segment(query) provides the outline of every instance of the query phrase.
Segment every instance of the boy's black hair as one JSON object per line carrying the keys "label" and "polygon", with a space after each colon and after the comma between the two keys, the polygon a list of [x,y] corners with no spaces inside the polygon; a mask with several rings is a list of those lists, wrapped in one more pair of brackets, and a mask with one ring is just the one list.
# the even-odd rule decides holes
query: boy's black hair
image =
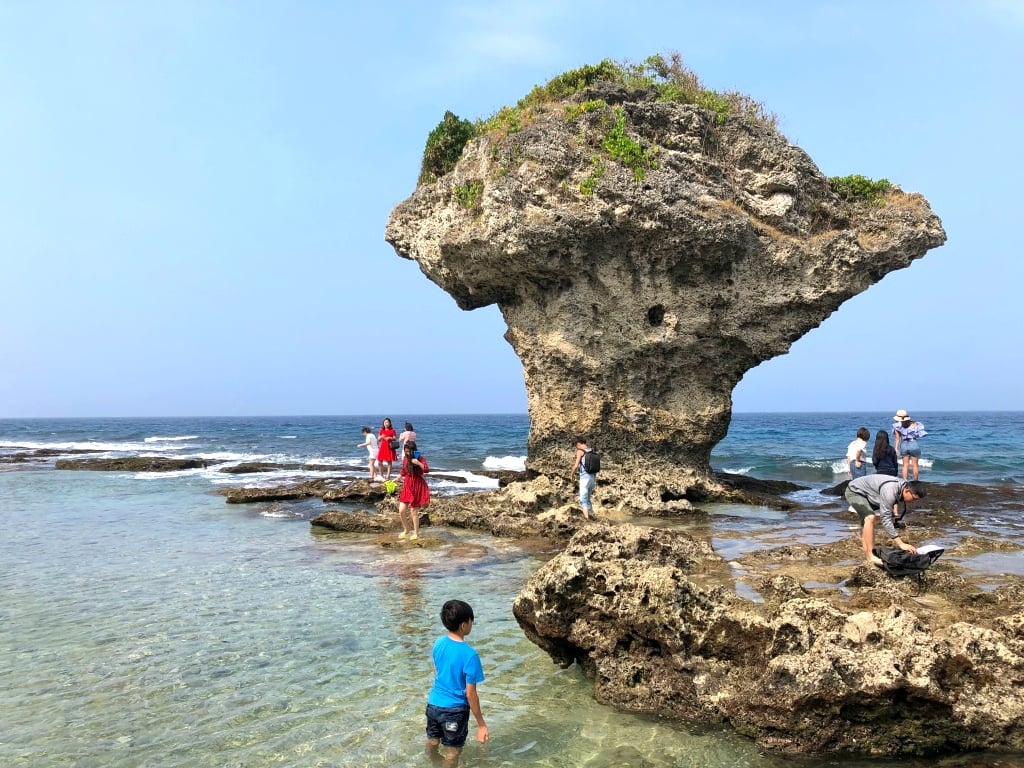
{"label": "boy's black hair", "polygon": [[461,600],[449,600],[443,606],[440,614],[442,622],[446,629],[452,632],[456,632],[463,623],[475,619],[472,607],[467,603]]}
{"label": "boy's black hair", "polygon": [[372,433],[372,431],[369,427],[365,426],[363,427],[362,428],[362,432],[365,434]]}
{"label": "boy's black hair", "polygon": [[906,482],[905,489],[910,491],[919,498],[922,498],[926,496],[926,490],[923,483],[917,480]]}

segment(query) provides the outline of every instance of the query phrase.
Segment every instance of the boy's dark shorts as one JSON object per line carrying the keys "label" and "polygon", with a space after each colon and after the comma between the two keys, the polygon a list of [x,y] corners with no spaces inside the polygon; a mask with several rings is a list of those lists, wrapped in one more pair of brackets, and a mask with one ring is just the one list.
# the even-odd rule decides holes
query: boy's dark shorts
{"label": "boy's dark shorts", "polygon": [[426,734],[428,739],[438,739],[443,747],[462,748],[467,740],[470,710],[468,706],[451,708],[439,707],[428,704],[426,708]]}

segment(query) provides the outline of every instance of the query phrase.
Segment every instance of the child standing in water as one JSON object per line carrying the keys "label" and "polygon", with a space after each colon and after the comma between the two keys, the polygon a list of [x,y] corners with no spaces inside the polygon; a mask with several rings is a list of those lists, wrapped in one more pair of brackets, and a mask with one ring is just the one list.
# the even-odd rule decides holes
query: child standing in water
{"label": "child standing in water", "polygon": [[443,768],[455,768],[468,735],[469,714],[473,714],[478,727],[477,739],[481,744],[489,740],[489,732],[483,717],[476,686],[485,680],[478,653],[464,641],[473,628],[474,614],[470,605],[462,600],[448,600],[441,610],[441,620],[448,632],[435,642],[432,653],[435,676],[426,709],[426,753],[436,760],[438,747],[443,747]]}

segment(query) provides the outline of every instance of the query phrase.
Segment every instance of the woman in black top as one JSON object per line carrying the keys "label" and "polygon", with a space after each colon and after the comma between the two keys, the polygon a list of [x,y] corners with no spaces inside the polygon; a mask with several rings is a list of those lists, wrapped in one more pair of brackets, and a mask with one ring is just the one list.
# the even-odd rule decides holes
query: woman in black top
{"label": "woman in black top", "polygon": [[896,453],[889,441],[888,433],[883,430],[879,430],[876,434],[876,438],[873,449],[872,460],[876,473],[890,475],[894,477],[898,476],[898,466]]}

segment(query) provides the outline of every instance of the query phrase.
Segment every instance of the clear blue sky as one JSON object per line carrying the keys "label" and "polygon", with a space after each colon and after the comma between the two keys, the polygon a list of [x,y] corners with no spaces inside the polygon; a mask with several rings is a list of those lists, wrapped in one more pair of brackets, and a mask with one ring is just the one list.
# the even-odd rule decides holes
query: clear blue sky
{"label": "clear blue sky", "polygon": [[140,2],[0,2],[0,417],[58,416],[524,412],[525,395],[519,361],[502,337],[505,326],[494,306],[466,313],[382,239],[389,211],[413,191],[425,138],[448,108],[466,119],[484,118],[562,71],[606,58],[637,60],[676,49],[710,87],[748,92],[778,114],[784,135],[805,149],[827,175],[866,174],[924,193],[944,222],[949,243],[852,300],[783,355],[749,372],[734,394],[736,411],[1024,409],[1024,321],[1021,186],[1024,175],[1024,2],[991,0],[746,2],[518,0],[514,2]]}

